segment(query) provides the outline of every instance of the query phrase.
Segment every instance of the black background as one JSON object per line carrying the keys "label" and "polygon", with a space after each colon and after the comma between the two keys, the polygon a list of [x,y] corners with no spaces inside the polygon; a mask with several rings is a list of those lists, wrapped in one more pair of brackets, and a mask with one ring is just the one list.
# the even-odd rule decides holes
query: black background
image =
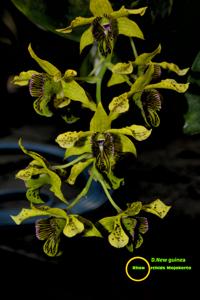
{"label": "black background", "polygon": [[[35,239],[33,225],[5,226],[0,226],[0,285],[1,293],[6,293],[6,298],[13,297],[25,298],[32,297],[44,297],[59,299],[99,299],[103,298],[118,299],[134,299],[138,297],[142,299],[163,299],[173,297],[193,296],[196,292],[197,286],[199,255],[199,241],[200,185],[200,142],[199,135],[193,136],[184,136],[182,129],[184,122],[183,114],[187,109],[187,104],[183,95],[177,95],[171,92],[164,92],[165,103],[161,115],[161,126],[153,132],[152,137],[147,141],[138,145],[139,157],[137,161],[130,157],[121,164],[121,172],[125,175],[126,184],[121,190],[115,193],[116,198],[127,197],[130,201],[137,200],[150,201],[158,197],[168,204],[172,204],[172,208],[169,214],[163,221],[154,216],[148,216],[150,229],[144,238],[144,244],[133,255],[122,249],[118,250],[111,247],[104,241],[96,239],[86,240],[81,239],[63,240],[64,255],[56,259],[47,258],[42,252],[42,243]],[[37,67],[30,58],[27,49],[30,41],[38,55],[50,61],[63,71],[68,68],[78,69],[81,60],[76,43],[44,31],[37,27],[29,21],[8,1],[1,1],[0,7],[10,12],[16,24],[17,30],[17,37],[13,36],[2,22],[0,31],[3,35],[7,34],[12,41],[11,45],[0,42],[0,139],[18,138],[24,131],[26,137],[30,140],[52,143],[55,136],[68,128],[59,118],[48,119],[37,116],[33,113],[32,102],[27,90],[22,88],[12,93],[7,89],[8,77],[21,71]],[[175,0],[172,14],[164,20],[158,17],[153,25],[147,18],[142,26],[147,38],[143,45],[138,40],[136,43],[141,51],[152,50],[160,41],[163,49],[163,59],[176,63],[182,68],[191,66],[199,50],[199,21],[200,13],[198,1],[181,1]],[[153,257],[181,257],[186,258],[187,264],[192,266],[192,271],[152,272],[148,279],[140,283],[135,283],[128,278],[125,273],[126,262],[134,255],[142,256],[150,260]],[[106,204],[97,211],[85,214],[92,218],[103,215],[106,209],[112,214],[110,207]],[[126,56],[126,49],[119,44],[119,52],[122,58]],[[5,180],[1,171],[1,180]],[[1,167],[6,165],[1,161]],[[38,128],[45,131],[38,132]],[[43,137],[41,132],[46,132]]]}

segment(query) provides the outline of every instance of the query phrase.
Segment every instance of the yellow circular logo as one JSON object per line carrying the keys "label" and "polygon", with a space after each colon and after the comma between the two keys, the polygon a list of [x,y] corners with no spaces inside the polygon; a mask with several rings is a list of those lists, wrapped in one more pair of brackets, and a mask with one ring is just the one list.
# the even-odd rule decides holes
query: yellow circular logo
{"label": "yellow circular logo", "polygon": [[[126,274],[129,278],[130,279],[136,282],[140,282],[145,280],[149,276],[151,268],[149,262],[144,257],[136,256],[132,258],[127,262],[125,269]],[[131,273],[135,273],[137,272],[142,270],[144,272],[145,270],[145,275],[141,275],[143,276],[140,278],[135,278],[135,274],[134,275]],[[142,260],[142,263],[145,263],[145,266],[138,266],[138,263],[142,264],[141,263]],[[130,273],[130,269],[131,267],[131,271]]]}

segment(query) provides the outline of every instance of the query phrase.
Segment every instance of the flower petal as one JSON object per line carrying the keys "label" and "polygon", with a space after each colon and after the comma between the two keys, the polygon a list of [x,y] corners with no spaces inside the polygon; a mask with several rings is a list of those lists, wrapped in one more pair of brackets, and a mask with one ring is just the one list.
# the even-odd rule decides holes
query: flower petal
{"label": "flower petal", "polygon": [[143,7],[136,9],[128,9],[123,6],[117,11],[115,11],[111,13],[111,16],[115,18],[125,17],[131,14],[135,15],[136,14],[140,14],[138,15],[143,16],[145,14],[147,7]]}
{"label": "flower petal", "polygon": [[84,89],[74,80],[67,81],[63,80],[61,80],[61,83],[63,88],[64,96],[72,100],[81,102],[83,105],[83,106],[88,108],[94,111],[96,110],[96,104],[88,99]]}
{"label": "flower petal", "polygon": [[134,125],[130,126],[126,127],[126,128],[131,130],[132,135],[136,140],[141,141],[142,141],[148,138],[150,135],[152,131],[151,129],[149,130],[143,126],[139,125]]}
{"label": "flower petal", "polygon": [[125,228],[131,236],[132,238],[132,240],[134,240],[134,236],[135,228],[137,224],[137,220],[133,218],[127,217],[122,217],[121,221]]}
{"label": "flower petal", "polygon": [[90,10],[94,16],[103,16],[104,14],[108,14],[108,15],[112,13],[113,11],[112,7],[109,1],[107,0],[90,0]]}
{"label": "flower petal", "polygon": [[24,148],[20,138],[19,143],[20,147],[24,153],[28,155],[38,162],[44,169],[44,174],[47,174],[49,177],[49,183],[51,186],[50,190],[62,201],[65,203],[67,203],[67,202],[61,190],[61,187],[62,183],[60,177],[54,172],[47,167],[46,163],[47,163],[43,157],[36,153],[32,151],[29,151]]}
{"label": "flower petal", "polygon": [[166,80],[161,80],[161,82],[153,84],[151,84],[147,85],[144,89],[152,89],[157,88],[168,89],[175,90],[177,92],[181,93],[185,93],[189,87],[189,83],[184,84],[182,83],[178,83],[173,79],[164,79]]}
{"label": "flower petal", "polygon": [[161,52],[161,46],[159,43],[159,46],[152,52],[148,53],[144,53],[140,55],[136,58],[135,63],[137,65],[145,65],[149,63],[155,56]]}
{"label": "flower petal", "polygon": [[136,37],[142,39],[144,39],[143,33],[142,32],[138,25],[133,21],[128,19],[127,17],[121,17],[117,19],[118,25],[118,30],[119,34],[122,34],[126,36],[132,37]]}
{"label": "flower petal", "polygon": [[45,254],[51,257],[57,256],[58,254],[58,250],[60,249],[58,249],[60,241],[60,237],[59,237],[52,235],[51,237],[47,239],[43,246],[43,250]]}
{"label": "flower petal", "polygon": [[163,203],[160,199],[157,199],[152,202],[148,204],[143,205],[142,209],[147,212],[154,214],[161,218],[164,218],[168,212],[170,210],[171,206],[169,206]]}
{"label": "flower petal", "polygon": [[100,232],[91,221],[87,219],[82,217],[83,216],[79,216],[79,220],[84,224],[84,231],[82,232],[82,236],[87,237],[102,237],[102,234]]}
{"label": "flower petal", "polygon": [[29,81],[33,74],[39,74],[38,72],[33,70],[29,70],[29,71],[24,72],[26,71],[21,72],[19,75],[14,76],[13,83],[13,84],[21,86],[25,86],[29,84]]}
{"label": "flower petal", "polygon": [[119,136],[122,147],[122,152],[125,152],[134,154],[136,157],[136,149],[133,143],[129,138],[122,134],[118,134],[118,136]]}
{"label": "flower petal", "polygon": [[124,76],[120,74],[112,74],[112,75],[107,84],[108,87],[118,84],[124,83],[126,80],[125,76]]}
{"label": "flower petal", "polygon": [[113,231],[114,227],[115,218],[117,217],[113,216],[111,217],[106,217],[98,221],[98,223],[100,223],[107,231],[111,233]]}
{"label": "flower petal", "polygon": [[109,129],[111,125],[110,123],[110,119],[106,112],[105,111],[101,103],[99,103],[96,111],[90,123],[90,131],[93,132],[102,132]]}
{"label": "flower petal", "polygon": [[82,173],[85,169],[86,168],[94,161],[94,158],[90,158],[92,159],[89,159],[83,162],[79,162],[76,164],[72,166],[69,177],[68,176],[67,182],[72,185],[74,184],[76,180],[80,173]]}
{"label": "flower petal", "polygon": [[138,231],[143,234],[145,234],[148,230],[149,226],[148,225],[148,221],[146,217],[137,217],[137,219],[139,222]]}
{"label": "flower petal", "polygon": [[141,246],[143,242],[143,238],[141,234],[138,234],[137,240],[135,246],[136,249],[140,247]]}
{"label": "flower petal", "polygon": [[80,53],[82,52],[85,47],[94,43],[94,37],[92,32],[92,28],[91,26],[86,30],[85,30],[81,36],[80,43]]}
{"label": "flower petal", "polygon": [[17,225],[21,224],[24,221],[30,218],[40,216],[55,216],[59,218],[66,219],[67,217],[66,213],[63,209],[57,208],[50,208],[47,206],[36,207],[32,206],[33,207],[29,209],[23,208],[19,214],[15,216],[11,216],[11,217]]}
{"label": "flower petal", "polygon": [[58,29],[56,30],[57,32],[66,33],[71,33],[73,29],[73,28],[86,25],[93,23],[91,22],[96,18],[94,17],[86,18],[79,16],[80,17],[76,17],[73,21],[72,19],[71,25],[65,28]]}
{"label": "flower petal", "polygon": [[71,156],[75,156],[80,155],[86,153],[91,153],[92,151],[91,146],[90,137],[86,137],[82,139],[81,138],[76,142],[74,147],[71,147],[67,149],[65,154],[64,157],[65,159]]}
{"label": "flower petal", "polygon": [[65,226],[63,230],[64,235],[68,237],[73,237],[78,234],[82,232],[84,229],[84,224],[80,221],[79,221],[77,216],[73,215],[69,215],[68,220],[68,221]]}
{"label": "flower petal", "polygon": [[33,106],[37,114],[38,113],[40,115],[47,117],[51,117],[53,114],[50,110],[48,106],[48,102],[49,103],[51,99],[51,95],[46,95],[41,97],[40,97],[35,100],[33,104]]}
{"label": "flower petal", "polygon": [[127,210],[125,212],[126,215],[131,216],[135,216],[135,215],[139,214],[140,210],[141,212],[142,207],[142,203],[139,201],[134,201],[136,202],[130,203],[129,202],[128,207]]}
{"label": "flower petal", "polygon": [[32,49],[31,45],[30,43],[28,49],[31,56],[40,66],[45,72],[52,76],[54,76],[61,77],[61,73],[60,72],[54,65],[49,62],[45,60],[40,59],[34,52]]}
{"label": "flower petal", "polygon": [[55,141],[59,144],[60,147],[64,148],[68,148],[73,147],[76,142],[82,137],[85,136],[85,132],[81,131],[78,132],[74,131],[70,131],[58,135]]}
{"label": "flower petal", "polygon": [[158,65],[164,69],[165,69],[175,72],[177,75],[182,76],[186,75],[186,74],[189,70],[189,68],[181,69],[175,64],[174,63],[170,63],[163,61],[165,62],[155,63],[155,65]]}
{"label": "flower petal", "polygon": [[112,231],[110,235],[109,233],[108,239],[109,243],[114,247],[116,248],[120,248],[124,247],[128,244],[129,240],[129,238],[123,229],[121,224],[120,217],[117,217],[115,218],[114,227]]}
{"label": "flower petal", "polygon": [[133,65],[131,61],[127,62],[129,63],[118,63],[113,66],[112,69],[111,69],[113,73],[120,74],[131,74],[133,71]]}
{"label": "flower petal", "polygon": [[40,196],[40,192],[39,189],[32,188],[28,188],[26,194],[26,196],[29,201],[34,204],[40,204],[44,203],[44,202]]}
{"label": "flower petal", "polygon": [[119,97],[114,97],[110,103],[109,105],[109,109],[111,114],[120,114],[125,112],[129,110],[129,104],[128,93],[124,93],[118,96]]}

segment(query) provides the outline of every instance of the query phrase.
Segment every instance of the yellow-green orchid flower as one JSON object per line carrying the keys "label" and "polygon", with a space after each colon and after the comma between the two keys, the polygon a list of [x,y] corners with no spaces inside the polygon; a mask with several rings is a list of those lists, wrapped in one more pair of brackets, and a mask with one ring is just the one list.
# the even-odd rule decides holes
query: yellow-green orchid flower
{"label": "yellow-green orchid flower", "polygon": [[70,238],[75,236],[78,234],[82,234],[82,236],[88,237],[92,236],[101,237],[101,234],[98,230],[92,223],[92,222],[86,219],[73,214],[68,215],[66,211],[62,209],[58,208],[51,208],[47,206],[43,206],[37,207],[32,206],[30,209],[25,208],[21,210],[19,214],[15,216],[10,216],[17,225],[30,218],[37,217],[44,217],[36,221],[36,235],[39,240],[45,240],[43,247],[44,252],[49,256],[57,256],[61,254],[59,247],[60,239],[62,234]]}
{"label": "yellow-green orchid flower", "polygon": [[118,34],[122,34],[131,37],[136,37],[142,39],[144,38],[142,32],[136,23],[128,18],[129,15],[139,14],[142,16],[145,12],[147,7],[143,7],[138,9],[127,9],[123,6],[117,11],[113,11],[111,4],[108,0],[90,0],[90,4],[89,8],[93,16],[88,18],[80,17],[75,18],[68,27],[62,29],[58,29],[59,32],[66,33],[70,33],[73,29],[77,27],[86,25],[90,25],[90,27],[84,31],[81,37],[80,44],[80,53],[87,46],[92,44],[97,41],[101,55],[106,56],[112,52],[114,46],[114,42]]}
{"label": "yellow-green orchid flower", "polygon": [[109,117],[105,111],[101,103],[99,103],[96,111],[90,123],[90,130],[85,132],[82,131],[78,132],[66,132],[61,134],[56,138],[56,142],[62,147],[66,149],[65,159],[72,156],[80,156],[80,160],[83,156],[83,161],[79,161],[77,164],[72,167],[68,182],[72,184],[74,183],[78,175],[87,167],[91,164],[94,163],[96,171],[95,176],[100,176],[96,173],[105,174],[112,188],[118,188],[121,181],[114,176],[112,172],[116,163],[117,159],[122,153],[126,153],[128,152],[136,155],[136,149],[133,142],[131,141],[129,137],[134,138],[139,141],[145,140],[151,134],[151,130],[146,129],[144,126],[137,125],[133,125],[118,129],[111,128],[111,122],[112,118]]}
{"label": "yellow-green orchid flower", "polygon": [[148,230],[148,222],[146,217],[139,217],[138,215],[142,210],[148,212],[152,213],[156,215],[161,218],[164,218],[168,212],[171,206],[165,205],[161,200],[157,199],[152,202],[144,205],[139,201],[134,202],[128,205],[128,207],[125,211],[121,212],[115,216],[110,217],[106,217],[98,221],[108,232],[108,240],[110,244],[114,247],[118,248],[122,248],[126,246],[128,250],[132,252],[135,248],[139,248],[143,243],[143,239],[142,234],[145,234]]}
{"label": "yellow-green orchid flower", "polygon": [[68,203],[63,194],[61,188],[62,183],[60,177],[51,167],[47,160],[40,155],[32,151],[26,150],[22,144],[21,139],[19,142],[20,147],[25,154],[29,156],[33,159],[26,169],[21,170],[16,174],[16,178],[20,179],[24,181],[27,188],[26,196],[28,200],[32,203],[39,204],[44,203],[43,199],[41,199],[40,194],[40,190],[42,186],[46,185],[50,185],[50,191],[60,200],[66,204]]}
{"label": "yellow-green orchid flower", "polygon": [[158,89],[170,89],[180,93],[185,93],[189,86],[189,83],[179,83],[172,79],[167,78],[160,81],[161,69],[165,69],[175,73],[180,76],[184,76],[189,69],[180,69],[176,64],[165,62],[155,62],[151,60],[162,51],[160,44],[157,49],[151,53],[144,53],[138,56],[134,61],[130,61],[127,63],[118,63],[111,67],[112,75],[108,83],[109,86],[126,82],[131,86],[129,91],[112,100],[109,106],[111,112],[116,108],[116,103],[119,110],[121,106],[122,111],[118,112],[126,112],[129,108],[128,103],[130,99],[133,99],[134,103],[138,106],[147,125],[157,127],[161,123],[157,113],[161,108],[161,95],[158,91]]}
{"label": "yellow-green orchid flower", "polygon": [[53,114],[49,107],[50,102],[55,109],[62,108],[68,106],[72,100],[81,102],[83,106],[84,106],[94,111],[96,110],[96,104],[89,100],[84,90],[74,79],[77,74],[75,70],[68,69],[63,76],[61,73],[54,65],[47,61],[39,58],[34,52],[31,47],[31,45],[29,45],[28,49],[31,56],[39,65],[45,72],[40,73],[34,70],[30,70],[25,72],[21,72],[19,75],[14,77],[13,83],[20,86],[24,86],[28,85],[31,96],[38,98],[34,102],[34,108],[37,113],[43,116],[49,117]]}

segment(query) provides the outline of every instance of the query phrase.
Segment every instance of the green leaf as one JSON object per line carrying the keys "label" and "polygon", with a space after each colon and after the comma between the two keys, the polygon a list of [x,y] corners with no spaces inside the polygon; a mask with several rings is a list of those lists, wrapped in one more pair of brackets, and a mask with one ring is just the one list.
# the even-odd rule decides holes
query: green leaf
{"label": "green leaf", "polygon": [[89,159],[83,162],[79,162],[76,164],[72,166],[70,174],[67,180],[68,183],[72,185],[74,184],[77,178],[85,169],[86,168],[94,161],[94,158],[90,158],[92,159]]}
{"label": "green leaf", "polygon": [[144,89],[156,89],[160,88],[163,89],[168,89],[175,90],[177,92],[181,93],[185,93],[189,87],[189,83],[184,83],[186,84],[181,83],[177,83],[174,79],[164,79],[166,80],[161,80],[161,82],[153,84],[151,84],[147,85]]}
{"label": "green leaf", "polygon": [[136,37],[141,39],[145,39],[144,38],[143,34],[139,27],[134,21],[130,20],[126,17],[121,17],[117,19],[118,24],[118,28],[119,34],[122,34],[126,36],[132,37]]}
{"label": "green leaf", "polygon": [[154,57],[161,52],[161,46],[159,43],[159,46],[152,52],[148,53],[144,53],[140,55],[136,58],[135,63],[137,65],[145,65],[151,62]]}
{"label": "green leaf", "polygon": [[142,207],[142,203],[139,201],[137,201],[130,204],[129,202],[128,207],[124,213],[129,216],[134,216],[138,214],[139,214],[140,210],[141,212]]}
{"label": "green leaf", "polygon": [[15,216],[11,216],[11,217],[17,225],[21,224],[24,221],[30,218],[40,216],[53,216],[66,219],[67,216],[65,211],[63,209],[57,208],[50,208],[47,206],[42,206],[39,208],[37,208],[33,206],[33,207],[29,209],[23,208],[19,214]]}
{"label": "green leaf", "polygon": [[[12,2],[17,8],[22,13],[41,30],[42,29],[46,31],[50,31],[52,33],[57,34],[56,29],[67,24],[75,17],[79,15],[86,16],[89,12],[89,0],[84,1],[74,0],[59,0],[56,6],[53,2],[53,5],[50,1],[42,0],[12,0]],[[64,38],[69,38],[78,42],[80,37],[80,32],[75,31],[77,32],[70,35],[64,35],[58,34]]]}
{"label": "green leaf", "polygon": [[110,87],[114,85],[119,84],[126,82],[126,80],[125,76],[124,76],[120,74],[112,74],[110,79],[109,80],[107,84],[108,87]]}
{"label": "green leaf", "polygon": [[124,93],[118,96],[119,97],[114,97],[110,103],[109,105],[109,109],[111,114],[120,114],[125,112],[129,110],[129,103],[128,94],[126,93]]}
{"label": "green leaf", "polygon": [[77,216],[73,215],[69,215],[68,218],[67,222],[63,230],[64,235],[68,237],[73,237],[78,234],[82,232],[84,229],[84,224],[80,221],[79,221]]}
{"label": "green leaf", "polygon": [[31,56],[39,65],[46,73],[54,77],[55,75],[57,78],[61,77],[61,73],[60,72],[54,65],[49,62],[45,60],[40,59],[34,52],[31,46],[31,45],[30,43],[28,49]]}
{"label": "green leaf", "polygon": [[122,147],[122,152],[132,153],[133,154],[136,156],[136,149],[133,143],[129,138],[122,134],[119,134],[120,140]]}
{"label": "green leaf", "polygon": [[109,234],[108,239],[109,243],[114,247],[116,248],[120,248],[124,247],[128,244],[129,240],[129,238],[123,229],[121,223],[120,217],[117,217],[115,218],[114,227],[111,233]]}
{"label": "green leaf", "polygon": [[90,131],[93,132],[104,132],[104,131],[109,129],[111,125],[110,123],[110,119],[104,109],[101,103],[99,103],[96,111],[90,123]]}
{"label": "green leaf", "polygon": [[62,83],[63,90],[65,97],[66,97],[72,100],[81,102],[84,106],[94,111],[96,110],[96,104],[88,99],[84,89],[74,80],[66,81],[65,80],[61,80],[61,85]]}
{"label": "green leaf", "polygon": [[163,62],[159,62],[161,63],[155,63],[153,64],[158,65],[164,69],[165,69],[175,72],[177,75],[182,76],[186,75],[186,74],[189,70],[189,68],[181,69],[175,64],[173,63]]}
{"label": "green leaf", "polygon": [[33,74],[39,74],[38,72],[33,70],[28,70],[30,71],[24,71],[22,72],[18,75],[14,76],[13,83],[13,84],[21,86],[25,86],[29,84],[29,81],[30,79]]}
{"label": "green leaf", "polygon": [[170,210],[171,206],[166,205],[159,199],[157,199],[152,202],[148,204],[143,205],[142,209],[147,212],[154,214],[161,218],[164,218],[168,212]]}
{"label": "green leaf", "polygon": [[200,98],[198,90],[200,86],[200,52],[199,52],[196,57],[192,65],[191,72],[188,78],[188,80],[193,86],[194,84],[194,91],[187,91],[185,95],[187,102],[188,106],[188,110],[184,116],[185,122],[183,129],[183,130],[185,134],[189,134],[191,135],[200,133],[200,121],[199,123],[200,117]]}
{"label": "green leaf", "polygon": [[185,134],[191,134],[189,135],[199,134],[200,132],[200,95],[187,92],[185,95],[186,99],[187,99],[188,107],[187,113],[184,115],[185,123],[183,129]]}
{"label": "green leaf", "polygon": [[84,31],[81,37],[80,42],[80,53],[82,52],[85,47],[94,43],[94,38],[92,32],[92,28],[91,26],[86,30]]}
{"label": "green leaf", "polygon": [[109,13],[110,15],[113,11],[112,7],[109,1],[107,0],[90,0],[90,10],[94,16],[103,16],[105,14],[109,15]]}
{"label": "green leaf", "polygon": [[116,74],[131,74],[133,71],[133,65],[131,61],[127,62],[129,63],[119,63],[115,64],[112,68],[112,72]]}

